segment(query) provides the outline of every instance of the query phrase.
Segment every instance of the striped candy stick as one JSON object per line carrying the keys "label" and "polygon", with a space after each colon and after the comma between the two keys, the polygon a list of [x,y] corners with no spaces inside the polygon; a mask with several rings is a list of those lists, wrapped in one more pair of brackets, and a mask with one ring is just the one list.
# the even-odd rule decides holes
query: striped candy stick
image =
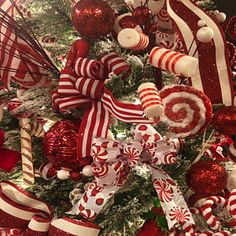
{"label": "striped candy stick", "polygon": [[31,132],[31,120],[28,118],[21,118],[20,121],[21,130],[20,128],[21,143],[21,147],[22,163],[23,179],[25,183],[30,185],[34,183],[35,182],[34,175],[33,161],[32,152]]}
{"label": "striped candy stick", "polygon": [[149,82],[141,84],[138,88],[138,93],[141,103],[142,107],[144,110],[145,115],[150,119],[158,117],[163,114],[164,110],[164,108],[158,90],[155,85],[154,83]]}
{"label": "striped candy stick", "polygon": [[196,73],[198,66],[198,59],[195,58],[172,50],[158,47],[154,47],[151,51],[149,56],[150,62],[152,65],[158,68],[177,74],[181,74],[187,77],[191,77],[192,76]]}
{"label": "striped candy stick", "polygon": [[212,196],[208,198],[207,199],[201,208],[202,214],[205,219],[207,223],[213,231],[214,230],[219,230],[221,226],[221,224],[214,215],[212,211],[212,207],[214,203],[215,204],[225,207],[227,207],[228,203],[228,202],[225,198],[218,196]]}
{"label": "striped candy stick", "polygon": [[119,32],[117,40],[121,46],[121,47],[136,51],[139,51],[144,49],[148,46],[149,42],[149,37],[143,33],[142,32],[138,32],[137,30],[129,28],[125,28],[127,29],[124,29]]}

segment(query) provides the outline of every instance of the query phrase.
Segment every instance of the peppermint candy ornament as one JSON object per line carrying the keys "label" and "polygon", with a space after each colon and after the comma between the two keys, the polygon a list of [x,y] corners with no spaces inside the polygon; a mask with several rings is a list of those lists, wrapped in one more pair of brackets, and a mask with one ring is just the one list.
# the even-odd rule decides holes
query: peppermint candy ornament
{"label": "peppermint candy ornament", "polygon": [[161,117],[163,121],[167,121],[169,125],[171,132],[177,137],[182,138],[192,136],[205,130],[205,129],[211,121],[212,111],[211,103],[208,97],[201,91],[195,88],[187,86],[181,85],[172,85],[164,88],[160,91],[160,95],[164,108],[164,115]]}

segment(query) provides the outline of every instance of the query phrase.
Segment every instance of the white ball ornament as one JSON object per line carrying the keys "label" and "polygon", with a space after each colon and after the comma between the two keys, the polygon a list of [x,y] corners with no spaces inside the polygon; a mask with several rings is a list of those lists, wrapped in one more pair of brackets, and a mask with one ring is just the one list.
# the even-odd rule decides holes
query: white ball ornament
{"label": "white ball ornament", "polygon": [[70,176],[70,172],[67,170],[60,170],[58,171],[57,172],[57,177],[62,180],[65,180],[69,178]]}
{"label": "white ball ornament", "polygon": [[214,35],[214,32],[212,28],[208,27],[203,27],[201,28],[197,31],[197,32],[196,36],[199,41],[205,43],[211,41]]}
{"label": "white ball ornament", "polygon": [[206,24],[207,23],[203,20],[199,20],[198,23],[199,28],[200,27],[204,27]]}
{"label": "white ball ornament", "polygon": [[86,177],[90,177],[93,176],[93,172],[92,167],[91,165],[88,165],[84,167],[82,171],[83,175],[88,176]]}
{"label": "white ball ornament", "polygon": [[215,16],[218,22],[223,23],[226,19],[226,14],[222,12],[219,13],[215,15]]}

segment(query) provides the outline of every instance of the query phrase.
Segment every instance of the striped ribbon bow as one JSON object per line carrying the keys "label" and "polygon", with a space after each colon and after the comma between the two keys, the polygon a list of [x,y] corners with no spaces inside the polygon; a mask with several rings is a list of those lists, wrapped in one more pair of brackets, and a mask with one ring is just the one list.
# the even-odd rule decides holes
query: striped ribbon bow
{"label": "striped ribbon bow", "polygon": [[57,235],[64,236],[71,236],[75,235],[84,236],[97,236],[99,232],[99,227],[91,222],[81,221],[71,219],[67,218],[56,219],[52,219],[52,212],[50,208],[42,201],[34,196],[23,190],[14,184],[8,181],[1,181],[0,184],[0,236],[42,236],[53,236]]}
{"label": "striped ribbon bow", "polygon": [[83,117],[80,127],[78,138],[78,142],[77,157],[78,159],[86,157],[90,155],[92,142],[93,137],[107,137],[107,133],[111,114],[112,115],[121,121],[129,123],[153,123],[147,118],[143,116],[143,111],[140,105],[129,104],[116,101],[109,90],[104,86],[104,82],[107,77],[109,72],[112,72],[118,75],[127,71],[130,70],[129,65],[114,52],[110,52],[98,61],[76,56],[73,67],[62,70],[59,82],[58,90],[53,92],[53,99],[54,107],[64,110],[72,108],[88,108]]}
{"label": "striped ribbon bow", "polygon": [[80,200],[69,213],[74,214],[82,214],[85,218],[94,219],[114,193],[118,191],[125,183],[131,168],[140,163],[146,163],[152,174],[153,184],[160,200],[164,211],[167,217],[168,224],[170,229],[174,227],[177,224],[182,224],[186,223],[190,224],[194,224],[191,214],[183,197],[175,181],[165,172],[156,166],[159,164],[170,164],[174,163],[181,146],[181,140],[177,139],[163,139],[157,131],[150,125],[137,125],[137,126],[133,133],[134,133],[135,140],[128,143],[119,143],[119,142],[102,138],[95,139],[92,148],[93,163],[92,168],[95,179],[88,187],[88,189]]}

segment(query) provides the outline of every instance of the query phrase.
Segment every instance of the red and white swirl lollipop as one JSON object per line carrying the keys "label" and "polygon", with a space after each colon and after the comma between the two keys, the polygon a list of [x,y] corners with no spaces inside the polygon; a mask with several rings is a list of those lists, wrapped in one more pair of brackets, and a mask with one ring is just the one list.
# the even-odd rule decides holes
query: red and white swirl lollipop
{"label": "red and white swirl lollipop", "polygon": [[160,96],[162,100],[164,108],[164,114],[162,117],[163,121],[167,121],[169,125],[171,131],[176,137],[180,137],[182,138],[194,135],[203,131],[208,125],[211,120],[212,112],[211,102],[207,96],[201,91],[195,88],[189,86],[179,85],[165,86],[160,92]]}

